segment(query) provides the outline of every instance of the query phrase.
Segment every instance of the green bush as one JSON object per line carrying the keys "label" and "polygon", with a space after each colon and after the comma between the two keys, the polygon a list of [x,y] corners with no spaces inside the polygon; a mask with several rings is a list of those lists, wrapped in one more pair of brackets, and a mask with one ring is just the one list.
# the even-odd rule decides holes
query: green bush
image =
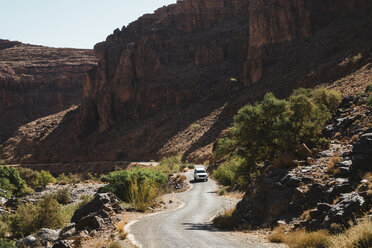
{"label": "green bush", "polygon": [[71,196],[70,198],[71,192],[71,190],[66,187],[67,188],[59,189],[55,194],[55,198],[59,204],[65,205],[71,202]]}
{"label": "green bush", "polygon": [[4,195],[9,197],[10,195],[21,196],[27,193],[27,186],[25,181],[20,177],[19,172],[15,169],[11,167],[5,166],[0,166],[0,187],[8,193]]}
{"label": "green bush", "polygon": [[0,248],[17,248],[14,243],[14,242],[7,241],[3,239],[0,239]]}
{"label": "green bush", "polygon": [[60,205],[58,203],[52,195],[46,195],[35,205],[31,203],[21,204],[18,208],[15,213],[10,215],[8,220],[10,229],[14,237],[19,238],[24,237],[42,228],[48,228],[57,229],[63,227],[64,221]]}
{"label": "green bush", "polygon": [[0,238],[4,238],[8,232],[9,231],[9,227],[7,222],[6,222],[4,217],[0,219]]}
{"label": "green bush", "polygon": [[126,202],[130,202],[130,186],[133,180],[136,179],[139,190],[142,190],[142,186],[145,182],[149,184],[158,186],[165,183],[168,177],[163,173],[159,171],[147,169],[139,168],[134,168],[136,169],[126,170],[114,171],[108,174],[106,179],[109,184],[102,189],[107,192],[112,192],[117,195],[118,198]]}
{"label": "green bush", "polygon": [[69,184],[73,184],[80,183],[81,181],[81,179],[79,175],[78,174],[68,173],[67,175],[63,173],[57,177],[57,180],[58,184],[64,185]]}
{"label": "green bush", "polygon": [[176,173],[182,171],[185,167],[181,160],[182,159],[182,155],[176,155],[178,156],[173,156],[161,158],[163,159],[159,161],[159,166],[155,167],[158,168],[156,169],[164,173]]}
{"label": "green bush", "polygon": [[226,186],[242,186],[246,183],[245,182],[244,178],[241,176],[239,172],[244,163],[245,162],[243,158],[236,156],[230,158],[219,166],[217,170],[214,173],[214,177],[217,181],[220,184]]}
{"label": "green bush", "polygon": [[[322,136],[322,129],[324,125],[332,116],[341,101],[341,97],[340,93],[333,91],[320,88],[316,90],[306,89],[301,89],[295,90],[288,100],[277,99],[272,93],[267,93],[261,102],[242,107],[234,118],[233,126],[230,131],[230,136],[224,137],[218,141],[215,156],[219,157],[230,154],[244,158],[244,164],[239,167],[239,173],[241,173],[245,181],[249,181],[257,172],[257,164],[262,163],[270,163],[279,155],[285,152],[292,151],[299,144],[304,143],[312,147],[321,147],[327,144],[326,140]],[[227,165],[220,171],[221,175],[226,174],[225,180],[231,177],[231,172],[236,170],[236,165],[230,165],[230,170]]]}
{"label": "green bush", "polygon": [[55,178],[51,175],[49,171],[46,171],[42,170],[39,174],[38,180],[43,187],[44,188],[46,188],[47,185],[51,183],[55,183],[57,182],[56,178]]}
{"label": "green bush", "polygon": [[28,168],[19,167],[17,169],[19,173],[21,178],[25,181],[27,185],[33,189],[36,189],[40,184],[39,180],[40,174],[39,172]]}

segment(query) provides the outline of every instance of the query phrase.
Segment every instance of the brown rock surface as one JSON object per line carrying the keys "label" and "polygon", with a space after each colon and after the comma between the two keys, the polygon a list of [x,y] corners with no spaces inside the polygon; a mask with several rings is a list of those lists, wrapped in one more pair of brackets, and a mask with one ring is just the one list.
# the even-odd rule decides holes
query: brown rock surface
{"label": "brown rock surface", "polygon": [[[372,45],[371,18],[372,3],[367,0],[336,1],[324,0],[307,1],[303,0],[182,0],[172,5],[158,9],[154,14],[147,14],[121,30],[117,29],[105,41],[94,46],[99,61],[97,66],[87,74],[83,89],[83,102],[80,109],[71,114],[56,131],[36,146],[37,152],[27,162],[56,161],[147,160],[170,154],[183,153],[187,157],[199,162],[206,160],[212,149],[211,144],[229,124],[232,116],[240,106],[258,99],[269,90],[282,98],[293,89],[301,86],[310,87],[340,79],[370,62]],[[352,59],[360,53],[360,60]],[[52,156],[45,148],[54,151]]]}
{"label": "brown rock surface", "polygon": [[6,40],[0,40],[0,142],[5,141],[13,132],[20,125],[34,120],[66,109],[75,104],[79,104],[81,100],[83,73],[96,65],[96,59],[92,50],[52,48],[48,47],[29,45]]}

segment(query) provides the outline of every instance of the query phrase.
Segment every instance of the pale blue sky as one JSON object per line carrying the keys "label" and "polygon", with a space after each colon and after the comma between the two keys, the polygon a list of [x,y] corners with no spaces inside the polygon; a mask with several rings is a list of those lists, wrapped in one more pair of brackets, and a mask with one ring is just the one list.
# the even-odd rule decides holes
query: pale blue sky
{"label": "pale blue sky", "polygon": [[93,48],[94,44],[105,40],[108,35],[112,33],[114,29],[121,28],[146,13],[151,13],[158,8],[176,2],[176,0],[0,0],[0,39],[17,40],[26,43],[58,47]]}

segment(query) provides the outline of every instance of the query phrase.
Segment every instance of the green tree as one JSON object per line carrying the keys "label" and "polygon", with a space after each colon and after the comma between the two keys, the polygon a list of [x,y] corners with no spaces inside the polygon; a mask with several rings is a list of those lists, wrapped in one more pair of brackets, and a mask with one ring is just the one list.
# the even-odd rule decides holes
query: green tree
{"label": "green tree", "polygon": [[[258,174],[257,165],[261,163],[270,163],[280,154],[294,149],[298,144],[305,143],[312,147],[318,147],[325,143],[321,133],[324,124],[329,120],[339,104],[341,100],[341,95],[337,92],[324,89],[310,90],[312,89],[299,89],[294,91],[288,100],[277,99],[272,93],[267,93],[261,102],[242,107],[234,118],[234,122],[229,135],[219,140],[216,150],[215,155],[219,157],[224,154],[229,154],[235,159],[229,159],[217,172],[217,178],[225,185],[234,180],[235,184],[241,184],[242,177],[247,184],[251,178]],[[236,161],[241,161],[238,157],[245,160],[238,165]]]}
{"label": "green tree", "polygon": [[50,183],[55,183],[57,182],[56,178],[55,178],[51,175],[49,171],[45,171],[43,170],[39,173],[39,177],[38,179],[40,183],[43,187],[43,188],[47,188],[45,187]]}
{"label": "green tree", "polygon": [[40,187],[39,176],[40,178],[39,172],[28,168],[23,168],[21,167],[17,169],[19,173],[21,178],[25,181],[27,185],[33,189],[36,189],[39,185]]}
{"label": "green tree", "polygon": [[12,194],[16,196],[20,196],[23,195],[27,188],[26,185],[25,181],[21,178],[17,170],[12,167],[6,166],[0,166],[0,188],[1,188],[6,191],[10,194]]}

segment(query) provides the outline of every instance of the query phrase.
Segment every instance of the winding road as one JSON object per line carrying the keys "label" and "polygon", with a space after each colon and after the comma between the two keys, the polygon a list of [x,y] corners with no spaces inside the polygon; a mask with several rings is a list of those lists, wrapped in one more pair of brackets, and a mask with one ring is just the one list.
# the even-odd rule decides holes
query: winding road
{"label": "winding road", "polygon": [[[216,191],[219,187],[212,179],[207,182],[193,183],[192,189],[183,193],[175,194],[177,199],[183,202],[184,206],[176,210],[147,216],[134,223],[129,226],[128,231],[133,236],[139,247],[146,248],[165,248],[170,247],[174,248],[193,247],[211,247],[215,248],[242,247],[254,248],[267,247],[272,247],[261,242],[257,242],[241,239],[235,235],[228,235],[225,233],[217,230],[211,226],[210,221],[216,214],[232,207],[234,204],[226,198],[217,196]],[[189,171],[186,175],[189,181],[192,179],[193,173]]]}

